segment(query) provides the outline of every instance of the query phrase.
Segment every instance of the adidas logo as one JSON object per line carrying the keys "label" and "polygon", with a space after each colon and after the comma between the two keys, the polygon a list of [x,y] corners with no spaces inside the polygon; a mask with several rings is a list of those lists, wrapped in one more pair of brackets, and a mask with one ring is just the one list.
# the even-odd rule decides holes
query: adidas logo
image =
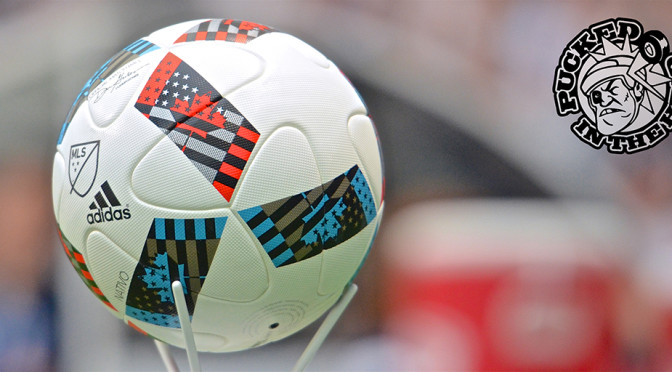
{"label": "adidas logo", "polygon": [[117,221],[131,218],[130,208],[122,208],[121,204],[109,185],[108,181],[105,181],[101,186],[101,191],[97,192],[94,197],[94,201],[89,205],[89,209],[95,211],[88,214],[87,217],[87,222],[90,224],[106,222]]}

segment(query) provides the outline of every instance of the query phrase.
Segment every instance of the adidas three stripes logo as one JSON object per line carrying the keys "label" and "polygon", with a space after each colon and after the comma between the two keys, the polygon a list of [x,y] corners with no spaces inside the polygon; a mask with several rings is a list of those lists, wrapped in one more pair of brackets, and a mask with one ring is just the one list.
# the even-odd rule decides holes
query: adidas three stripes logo
{"label": "adidas three stripes logo", "polygon": [[112,190],[107,180],[101,185],[102,193],[100,190],[94,197],[95,201],[89,205],[89,209],[94,210],[101,209],[109,207],[114,207],[121,206],[121,204]]}
{"label": "adidas three stripes logo", "polygon": [[131,213],[129,207],[123,208],[119,200],[112,190],[107,180],[101,186],[101,190],[96,193],[94,197],[94,201],[88,206],[91,211],[87,216],[87,222],[90,224],[126,220],[131,218]]}

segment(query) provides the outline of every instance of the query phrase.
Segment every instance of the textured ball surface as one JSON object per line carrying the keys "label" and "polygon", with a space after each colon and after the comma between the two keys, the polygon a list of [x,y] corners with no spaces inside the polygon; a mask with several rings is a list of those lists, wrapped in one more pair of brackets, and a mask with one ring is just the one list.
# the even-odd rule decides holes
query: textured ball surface
{"label": "textured ball surface", "polygon": [[129,45],[106,62],[90,79],[79,94],[61,130],[53,165],[53,205],[65,253],[82,280],[113,314],[138,331],[168,343],[184,348],[170,283],[178,279],[183,285],[198,351],[232,351],[250,348],[283,338],[307,326],[333,305],[357,272],[371,247],[383,211],[383,172],[376,130],[359,95],[337,67],[316,50],[291,35],[251,22],[217,19],[186,22],[161,29]]}

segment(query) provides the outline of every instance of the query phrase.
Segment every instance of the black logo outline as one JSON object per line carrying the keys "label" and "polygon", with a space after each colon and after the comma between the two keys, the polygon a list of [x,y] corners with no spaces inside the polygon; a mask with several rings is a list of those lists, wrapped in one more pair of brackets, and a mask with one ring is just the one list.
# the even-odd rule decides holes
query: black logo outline
{"label": "black logo outline", "polygon": [[571,114],[581,115],[569,128],[580,140],[598,150],[605,145],[609,153],[634,153],[648,149],[662,142],[672,130],[672,58],[668,41],[664,34],[657,30],[644,31],[642,24],[633,19],[615,18],[596,23],[581,31],[567,44],[560,57],[554,76],[553,92],[556,111],[559,116],[567,116]]}
{"label": "black logo outline", "polygon": [[[100,140],[91,141],[75,144],[70,147],[68,171],[70,184],[71,186],[70,194],[74,193],[81,197],[85,197],[91,190],[97,176],[100,144]],[[95,167],[92,178],[86,190],[82,193],[76,188],[77,182],[83,170],[86,166],[95,152]],[[72,158],[73,152],[76,148],[92,144],[96,144],[88,154],[81,165],[79,171],[75,171],[76,175],[73,181],[72,176],[73,176],[72,165]]]}

